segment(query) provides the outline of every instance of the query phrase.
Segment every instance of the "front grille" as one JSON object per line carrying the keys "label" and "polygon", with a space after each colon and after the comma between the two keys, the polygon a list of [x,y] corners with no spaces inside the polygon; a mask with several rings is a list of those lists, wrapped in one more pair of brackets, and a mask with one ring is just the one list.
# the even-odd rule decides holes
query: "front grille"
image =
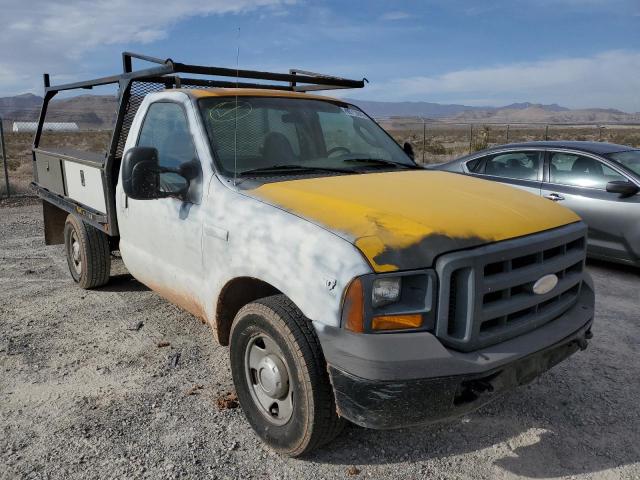
{"label": "front grille", "polygon": [[[582,282],[586,252],[586,225],[580,222],[568,226],[520,238],[499,242],[478,248],[442,255],[435,264],[440,280],[439,305],[436,334],[445,345],[463,351],[470,351],[504,341],[532,330],[555,319],[574,305],[579,295]],[[555,274],[558,278],[558,285],[548,293],[541,295],[533,293],[532,286],[537,280],[547,274]]]}

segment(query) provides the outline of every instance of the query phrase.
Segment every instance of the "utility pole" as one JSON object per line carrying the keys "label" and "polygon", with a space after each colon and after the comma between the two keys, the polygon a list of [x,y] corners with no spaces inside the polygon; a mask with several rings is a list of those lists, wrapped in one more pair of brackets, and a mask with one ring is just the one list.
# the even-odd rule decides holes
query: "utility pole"
{"label": "utility pole", "polygon": [[4,173],[6,189],[7,198],[11,197],[10,196],[10,188],[9,183],[8,168],[6,150],[4,137],[3,120],[0,115],[0,147],[2,150]]}
{"label": "utility pole", "polygon": [[426,139],[426,121],[423,117],[423,141],[422,160],[423,165],[425,161]]}

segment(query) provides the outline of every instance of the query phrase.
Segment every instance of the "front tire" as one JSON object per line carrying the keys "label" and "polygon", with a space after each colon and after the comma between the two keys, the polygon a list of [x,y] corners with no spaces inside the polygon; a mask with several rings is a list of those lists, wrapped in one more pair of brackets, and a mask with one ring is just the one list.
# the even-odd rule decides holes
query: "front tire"
{"label": "front tire", "polygon": [[231,330],[230,351],[232,375],[240,403],[249,422],[259,437],[269,446],[280,453],[294,457],[300,456],[331,440],[341,432],[345,422],[336,413],[335,402],[320,345],[311,323],[285,295],[274,295],[246,305],[238,312]]}
{"label": "front tire", "polygon": [[107,235],[92,226],[86,224],[74,214],[69,214],[65,222],[64,235],[67,262],[72,277],[82,289],[90,289],[104,285],[108,282],[110,273],[110,249]]}

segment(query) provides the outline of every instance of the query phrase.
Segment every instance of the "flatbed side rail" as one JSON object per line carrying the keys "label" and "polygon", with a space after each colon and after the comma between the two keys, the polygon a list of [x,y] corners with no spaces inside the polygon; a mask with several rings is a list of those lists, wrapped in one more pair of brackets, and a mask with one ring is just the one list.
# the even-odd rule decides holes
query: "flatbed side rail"
{"label": "flatbed side rail", "polygon": [[108,216],[92,209],[73,200],[50,191],[34,182],[31,183],[38,196],[57,207],[69,213],[76,213],[83,217],[84,221],[104,232],[111,235]]}

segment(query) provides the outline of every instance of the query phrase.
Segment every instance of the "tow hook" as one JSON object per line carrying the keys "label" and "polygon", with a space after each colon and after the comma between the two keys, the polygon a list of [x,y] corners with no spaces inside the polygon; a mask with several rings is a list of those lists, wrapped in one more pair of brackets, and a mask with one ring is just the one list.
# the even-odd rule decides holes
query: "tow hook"
{"label": "tow hook", "polygon": [[480,394],[486,392],[493,392],[494,388],[492,384],[488,381],[482,380],[477,380],[468,382],[468,386],[472,392]]}
{"label": "tow hook", "polygon": [[454,398],[454,405],[459,405],[472,402],[478,399],[483,394],[486,392],[490,393],[494,391],[494,386],[490,382],[503,372],[498,372],[485,378],[466,381],[462,382],[460,390]]}

